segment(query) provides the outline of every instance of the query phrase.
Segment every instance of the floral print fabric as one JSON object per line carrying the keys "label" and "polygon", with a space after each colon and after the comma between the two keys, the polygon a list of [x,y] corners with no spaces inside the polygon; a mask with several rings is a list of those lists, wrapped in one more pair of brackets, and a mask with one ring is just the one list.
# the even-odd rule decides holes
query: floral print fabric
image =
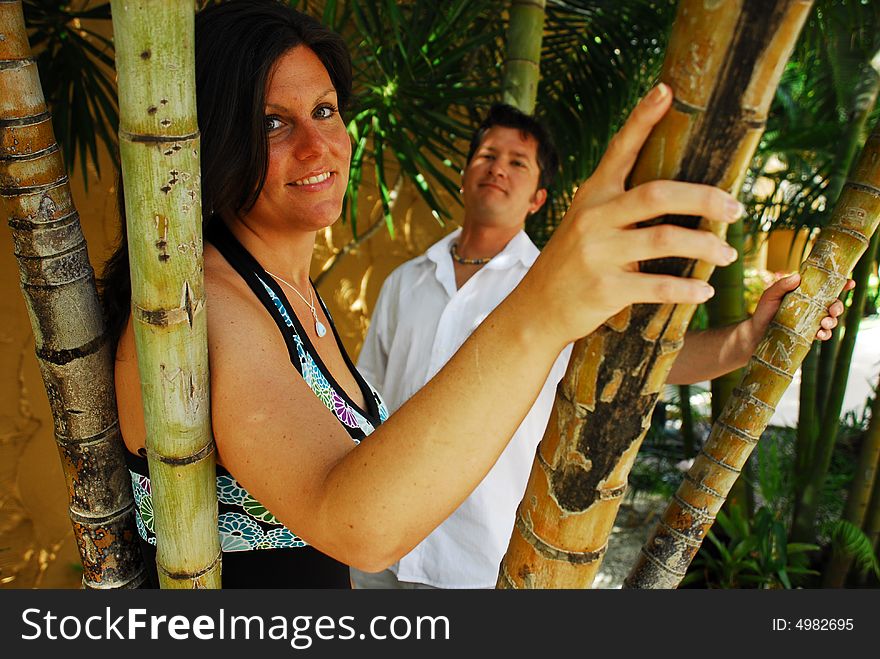
{"label": "floral print fabric", "polygon": [[[307,543],[280,522],[224,469],[218,466],[217,486],[218,506],[218,525],[222,551],[229,552],[306,547]],[[263,280],[258,277],[294,340],[301,374],[314,393],[349,431],[353,441],[357,443],[374,430],[374,425],[340,395],[307,349],[281,300]],[[134,495],[137,529],[142,538],[152,545],[156,544],[150,477],[130,470]],[[380,423],[388,418],[388,411],[377,392],[368,385],[377,402]]]}

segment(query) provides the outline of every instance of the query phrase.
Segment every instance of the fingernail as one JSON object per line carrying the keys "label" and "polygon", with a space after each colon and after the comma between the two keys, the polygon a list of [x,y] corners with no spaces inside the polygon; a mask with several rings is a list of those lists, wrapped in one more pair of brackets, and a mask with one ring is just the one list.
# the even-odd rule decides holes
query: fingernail
{"label": "fingernail", "polygon": [[745,210],[744,206],[738,201],[734,199],[728,199],[725,204],[725,209],[728,217],[733,220],[737,220],[744,214]]}
{"label": "fingernail", "polygon": [[738,253],[736,249],[728,245],[725,248],[725,254],[727,258],[728,263],[733,263],[738,258]]}
{"label": "fingernail", "polygon": [[659,83],[648,95],[646,100],[652,104],[658,104],[665,99],[669,91],[669,89],[667,85],[663,83]]}
{"label": "fingernail", "polygon": [[713,287],[707,283],[704,283],[702,287],[703,300],[707,300],[713,296],[715,291]]}

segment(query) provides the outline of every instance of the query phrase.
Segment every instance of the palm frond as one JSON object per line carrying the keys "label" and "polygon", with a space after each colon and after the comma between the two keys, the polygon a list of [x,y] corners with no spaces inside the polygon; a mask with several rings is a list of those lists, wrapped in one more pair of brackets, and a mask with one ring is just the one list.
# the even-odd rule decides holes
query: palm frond
{"label": "palm frond", "polygon": [[101,174],[98,153],[98,142],[102,144],[110,156],[115,169],[119,168],[117,149],[118,111],[114,79],[114,54],[112,41],[100,33],[108,30],[100,25],[110,19],[110,4],[106,3],[80,10],[54,0],[25,0],[23,5],[31,46],[38,65],[43,91],[53,117],[53,127],[70,171],[79,163],[85,185],[88,185],[88,162],[92,163],[97,174]]}

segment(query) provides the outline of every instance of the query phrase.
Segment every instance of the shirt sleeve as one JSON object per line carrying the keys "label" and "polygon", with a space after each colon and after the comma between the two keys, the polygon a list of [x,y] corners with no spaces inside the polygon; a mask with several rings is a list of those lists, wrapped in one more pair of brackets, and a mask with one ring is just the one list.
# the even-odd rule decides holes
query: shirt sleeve
{"label": "shirt sleeve", "polygon": [[382,286],[372,315],[370,323],[356,366],[361,375],[375,388],[382,394],[385,389],[385,381],[388,358],[389,339],[393,334],[392,319],[397,317],[394,311],[396,297],[394,293],[394,273],[385,280]]}

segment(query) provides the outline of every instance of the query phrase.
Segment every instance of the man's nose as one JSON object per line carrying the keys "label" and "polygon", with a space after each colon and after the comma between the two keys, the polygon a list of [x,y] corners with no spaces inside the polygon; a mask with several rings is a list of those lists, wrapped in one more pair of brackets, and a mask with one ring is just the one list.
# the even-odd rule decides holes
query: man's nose
{"label": "man's nose", "polygon": [[507,173],[506,168],[500,160],[496,159],[490,163],[489,173],[495,176],[506,176]]}

